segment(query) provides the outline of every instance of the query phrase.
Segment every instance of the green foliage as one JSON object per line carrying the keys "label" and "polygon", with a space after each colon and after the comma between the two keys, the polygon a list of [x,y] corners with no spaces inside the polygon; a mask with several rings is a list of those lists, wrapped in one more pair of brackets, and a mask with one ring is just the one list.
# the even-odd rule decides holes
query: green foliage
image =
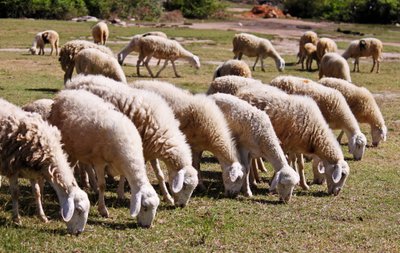
{"label": "green foliage", "polygon": [[173,10],[177,9],[181,10],[184,17],[191,18],[197,18],[202,19],[206,18],[211,17],[226,6],[220,1],[216,0],[171,0],[167,1],[165,5],[167,10]]}
{"label": "green foliage", "polygon": [[134,12],[137,19],[141,20],[150,21],[158,19],[161,15],[163,10],[161,2],[157,0],[140,0],[136,2],[138,3],[137,4]]}

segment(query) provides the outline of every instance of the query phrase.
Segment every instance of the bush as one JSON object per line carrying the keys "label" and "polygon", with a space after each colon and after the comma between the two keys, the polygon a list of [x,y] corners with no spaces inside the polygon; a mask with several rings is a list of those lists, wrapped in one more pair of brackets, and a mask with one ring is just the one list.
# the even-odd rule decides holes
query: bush
{"label": "bush", "polygon": [[184,17],[191,18],[195,18],[202,19],[211,17],[217,13],[221,10],[225,8],[225,5],[221,1],[213,0],[170,0],[165,3],[165,8],[169,10],[173,10],[180,9]]}
{"label": "bush", "polygon": [[163,11],[161,1],[155,0],[138,0],[136,6],[135,11],[134,11],[136,18],[140,20],[151,21],[159,19]]}

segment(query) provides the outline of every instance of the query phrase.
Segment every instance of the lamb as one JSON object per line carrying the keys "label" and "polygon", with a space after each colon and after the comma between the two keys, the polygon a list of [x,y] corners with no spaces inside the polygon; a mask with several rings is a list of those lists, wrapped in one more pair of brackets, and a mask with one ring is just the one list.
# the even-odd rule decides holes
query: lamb
{"label": "lamb", "polygon": [[[142,61],[152,78],[153,77],[159,77],[160,73],[164,70],[168,63],[170,60],[176,77],[180,77],[176,70],[175,63],[176,59],[184,59],[189,62],[189,64],[197,69],[200,69],[200,64],[199,57],[193,54],[187,50],[182,47],[179,42],[158,36],[150,35],[148,36],[144,36],[139,39],[139,54],[136,67],[137,69],[137,75],[141,77],[139,68]],[[155,76],[152,72],[148,64],[153,56],[158,59],[165,59],[164,65],[158,71]]]}
{"label": "lamb", "polygon": [[[117,58],[120,65],[122,65],[124,60],[128,54],[129,54],[133,51],[138,52],[140,51],[139,44],[139,39],[143,37],[151,35],[153,36],[157,36],[165,38],[167,38],[167,36],[164,32],[156,31],[152,31],[142,34],[138,34],[132,37],[132,38],[128,45],[125,47],[118,53]],[[157,65],[158,65],[160,61],[159,61]]]}
{"label": "lamb", "polygon": [[323,86],[311,80],[292,76],[278,76],[271,81],[270,85],[277,87],[289,94],[305,95],[314,99],[331,129],[340,129],[345,132],[349,141],[348,144],[349,151],[353,156],[355,160],[361,160],[364,154],[367,141],[365,136],[361,131],[358,124],[343,95],[337,90]]}
{"label": "lamb", "polygon": [[41,198],[37,181],[45,179],[49,182],[56,192],[61,206],[61,214],[63,219],[67,224],[67,229],[70,234],[78,234],[84,231],[88,216],[90,204],[87,194],[78,187],[72,172],[70,165],[67,161],[67,157],[62,148],[60,132],[56,127],[50,126],[47,122],[43,121],[39,115],[23,111],[18,107],[0,98],[0,174],[9,178],[12,199],[13,221],[18,224],[22,223],[19,213],[18,197],[19,193],[18,186],[18,177],[30,179],[35,191],[35,198],[39,214],[42,220],[47,221],[41,203]]}
{"label": "lamb", "polygon": [[382,56],[383,44],[379,39],[373,38],[363,38],[365,39],[355,40],[350,43],[348,47],[342,55],[346,60],[349,58],[355,58],[353,71],[354,73],[357,67],[357,72],[359,72],[359,57],[367,57],[372,56],[373,60],[373,64],[372,68],[370,72],[373,72],[376,64],[377,66],[376,73],[379,73],[380,63],[383,57]]}
{"label": "lamb", "polygon": [[246,77],[251,78],[252,76],[251,71],[249,67],[244,61],[231,59],[218,66],[214,73],[213,80],[218,77],[224,76],[227,75],[234,75]]}
{"label": "lamb", "polygon": [[75,66],[77,74],[82,73],[86,75],[90,74],[92,75],[99,74],[113,79],[120,82],[127,83],[126,77],[122,68],[118,63],[118,62],[114,57],[102,52],[95,48],[89,48],[81,50],[76,56],[75,59]]}
{"label": "lamb", "polygon": [[[384,119],[380,110],[373,96],[370,91],[363,87],[359,87],[347,81],[335,78],[322,78],[317,82],[325,86],[336,89],[342,93],[355,117],[359,123],[365,123],[369,124],[371,129],[372,143],[373,146],[378,146],[381,141],[386,141],[387,129]],[[341,133],[338,138],[339,142],[342,135]]]}
{"label": "lamb", "polygon": [[[302,67],[302,71],[304,68],[304,61],[307,57],[308,53],[307,52],[307,48],[304,46],[309,43],[310,43],[315,46],[317,45],[318,37],[318,36],[315,32],[311,31],[307,31],[303,33],[304,34],[300,37],[299,46],[299,50],[298,55],[297,53],[299,59],[297,63],[301,63]],[[306,67],[307,69],[307,65],[306,63]]]}
{"label": "lamb", "polygon": [[251,79],[235,76],[226,76],[218,78],[211,83],[208,94],[219,92],[235,95],[268,114],[275,131],[281,143],[282,149],[287,153],[294,155],[299,158],[298,162],[300,178],[300,184],[303,189],[309,189],[304,176],[304,162],[301,154],[311,155],[314,159],[318,159],[322,160],[323,166],[316,167],[325,175],[328,188],[328,193],[336,195],[341,191],[350,172],[348,164],[345,160],[340,147],[333,134],[322,115],[317,105],[311,98],[297,95],[289,95],[275,87],[263,84],[259,81]]}
{"label": "lamb", "polygon": [[274,48],[269,40],[245,33],[241,33],[235,35],[233,39],[233,47],[234,59],[238,59],[241,60],[243,54],[249,57],[257,57],[255,62],[252,68],[253,71],[255,71],[255,66],[260,58],[261,64],[261,69],[265,72],[263,61],[266,57],[271,57],[275,60],[276,67],[279,71],[283,71],[285,66],[285,62]]}
{"label": "lamb", "polygon": [[331,77],[340,78],[348,81],[351,82],[351,79],[349,66],[347,62],[340,54],[334,52],[332,53],[326,53],[322,58],[320,62],[319,73],[319,78],[322,78],[323,76],[327,77]]}
{"label": "lamb", "polygon": [[[100,76],[77,76],[65,85],[67,89],[84,89],[100,97],[106,101],[111,103],[131,120],[137,128],[141,136],[143,144],[143,151],[145,160],[151,160],[154,168],[161,187],[160,187],[165,199],[173,204],[175,198],[175,204],[182,207],[186,206],[193,191],[198,183],[197,172],[192,166],[192,156],[190,148],[186,141],[185,137],[179,129],[179,123],[175,118],[173,111],[169,108],[168,104],[158,95],[152,92],[131,88],[113,80]],[[169,194],[164,181],[164,177],[158,163],[153,162],[156,159],[161,159],[167,166],[169,170],[170,178],[169,183],[172,189],[174,200]]]}
{"label": "lamb", "polygon": [[109,30],[107,24],[103,21],[101,21],[92,27],[92,36],[95,44],[105,45],[109,36]]}
{"label": "lamb", "polygon": [[[32,55],[38,54],[40,55],[44,55],[44,50],[45,44],[50,44],[51,48],[50,56],[51,55],[52,55],[54,48],[56,52],[56,55],[58,55],[59,39],[59,35],[56,31],[52,30],[45,30],[47,31],[40,32],[36,34],[32,43],[32,47],[28,50],[30,51]],[[39,47],[39,53],[37,50]]]}
{"label": "lamb", "polygon": [[[234,197],[239,193],[243,183],[244,177],[244,169],[240,163],[239,158],[240,158],[227,123],[223,114],[213,100],[202,94],[194,95],[169,83],[154,80],[150,81],[141,80],[130,84],[133,87],[147,90],[155,92],[163,97],[172,109],[176,117],[180,122],[180,129],[186,136],[188,142],[192,149],[193,163],[196,169],[200,169],[200,160],[202,151],[207,150],[211,152],[215,155],[222,167],[222,173],[226,196]],[[203,188],[201,177],[199,173],[199,185]]]}
{"label": "lamb", "polygon": [[319,39],[316,45],[317,51],[317,61],[318,67],[320,66],[320,62],[322,58],[326,53],[331,52],[337,52],[337,46],[336,44],[332,39],[328,38],[323,38]]}
{"label": "lamb", "polygon": [[226,94],[218,93],[210,96],[216,103],[224,114],[237,144],[241,158],[241,162],[246,168],[247,176],[243,187],[248,196],[252,195],[251,191],[249,187],[248,179],[250,167],[250,157],[256,158],[261,157],[265,158],[271,163],[275,170],[276,174],[272,182],[272,189],[277,188],[281,200],[287,203],[290,199],[295,185],[299,183],[299,176],[288,164],[285,155],[280,146],[279,141],[271,124],[269,117],[262,111],[242,100],[236,97]]}
{"label": "lamb", "polygon": [[49,118],[49,122],[60,129],[65,149],[71,160],[94,166],[98,180],[99,198],[98,209],[100,214],[105,217],[110,216],[104,202],[105,180],[105,166],[108,165],[108,171],[112,176],[123,175],[128,179],[131,190],[130,215],[137,218],[138,225],[144,227],[150,227],[155,216],[159,201],[157,194],[147,178],[143,156],[141,139],[135,126],[126,116],[117,111],[115,107],[105,102],[97,96],[84,90],[62,90],[55,98]]}
{"label": "lamb", "polygon": [[111,56],[113,56],[113,52],[108,48],[104,46],[98,45],[91,42],[86,41],[82,40],[72,40],[63,45],[63,46],[60,51],[59,60],[62,70],[65,72],[64,77],[64,85],[70,78],[71,80],[72,75],[75,65],[75,57],[82,49],[91,48],[95,48]]}
{"label": "lamb", "polygon": [[[310,43],[306,43],[304,46],[304,50],[306,57],[306,67],[307,71],[311,71],[312,69],[312,62],[313,60],[317,61],[316,47],[314,44]],[[303,61],[302,63],[302,70],[303,68]]]}

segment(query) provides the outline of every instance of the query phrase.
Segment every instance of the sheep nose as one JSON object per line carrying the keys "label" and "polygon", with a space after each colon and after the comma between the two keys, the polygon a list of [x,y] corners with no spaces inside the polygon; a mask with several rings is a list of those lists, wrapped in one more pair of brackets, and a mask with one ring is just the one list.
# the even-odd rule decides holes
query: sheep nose
{"label": "sheep nose", "polygon": [[148,224],[145,225],[139,222],[138,225],[139,227],[146,228],[147,229],[151,227],[151,224],[146,225]]}
{"label": "sheep nose", "polygon": [[341,190],[341,188],[336,188],[333,193],[335,195],[333,196],[338,196]]}

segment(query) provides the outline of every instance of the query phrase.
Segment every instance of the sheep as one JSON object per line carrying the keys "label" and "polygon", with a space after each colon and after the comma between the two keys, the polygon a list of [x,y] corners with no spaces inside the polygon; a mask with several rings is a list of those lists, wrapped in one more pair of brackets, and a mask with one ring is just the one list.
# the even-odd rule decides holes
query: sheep
{"label": "sheep", "polygon": [[[199,57],[193,54],[187,50],[182,47],[179,42],[158,36],[150,35],[148,36],[144,36],[139,39],[139,54],[136,67],[137,69],[137,75],[141,77],[139,68],[142,61],[152,78],[153,77],[159,77],[160,73],[164,70],[168,63],[170,60],[176,77],[180,77],[176,70],[175,63],[176,60],[181,58],[187,60],[192,67],[199,69],[200,65]],[[158,59],[165,59],[164,64],[154,76],[148,64],[153,56]]]}
{"label": "sheep", "polygon": [[224,76],[227,75],[234,75],[246,77],[251,78],[252,76],[251,71],[248,65],[243,61],[239,60],[231,59],[218,66],[215,71],[213,76],[213,80],[218,77]]}
{"label": "sheep", "polygon": [[249,156],[253,157],[262,157],[266,159],[271,163],[275,170],[276,174],[273,180],[271,189],[277,188],[281,200],[287,203],[290,199],[295,185],[299,183],[299,176],[288,164],[285,155],[280,146],[279,141],[271,124],[269,117],[262,111],[242,100],[236,97],[226,94],[218,93],[210,96],[216,103],[224,114],[227,121],[238,146],[239,151],[242,163],[246,167],[247,175],[243,188],[249,197],[252,195],[248,182],[248,176],[250,168],[250,163]]}
{"label": "sheep", "polygon": [[95,48],[111,56],[113,56],[113,52],[108,48],[104,46],[98,45],[91,42],[86,41],[82,40],[73,40],[68,42],[63,45],[60,51],[59,57],[59,61],[62,69],[65,72],[64,77],[64,85],[70,78],[71,80],[72,75],[75,65],[75,57],[82,49],[89,48]]}
{"label": "sheep", "polygon": [[[304,46],[304,50],[306,58],[306,67],[307,71],[311,71],[312,69],[312,62],[313,60],[317,61],[316,48],[316,47],[314,44],[310,43],[306,43]],[[302,70],[303,68],[303,61],[302,63]]]}
{"label": "sheep", "polygon": [[349,66],[346,60],[339,54],[335,52],[331,53],[326,53],[322,58],[320,62],[319,73],[319,78],[322,78],[323,76],[327,77],[331,77],[340,78],[348,81],[351,82],[351,79]]}
{"label": "sheep", "polygon": [[[153,36],[157,36],[165,38],[168,38],[166,34],[164,32],[156,31],[152,31],[142,34],[138,34],[132,37],[132,38],[128,45],[125,47],[118,53],[117,58],[120,65],[122,65],[124,60],[128,54],[129,54],[133,51],[138,52],[140,51],[139,44],[139,39],[143,37],[151,35]],[[158,66],[160,61],[160,59],[157,64]]]}
{"label": "sheep", "polygon": [[138,225],[144,227],[150,227],[155,216],[159,201],[157,194],[147,178],[141,140],[138,131],[131,121],[124,115],[116,110],[114,106],[105,102],[99,97],[89,92],[82,90],[63,90],[56,95],[48,121],[60,129],[65,149],[72,161],[76,161],[93,166],[96,172],[98,182],[99,196],[98,211],[103,217],[108,217],[109,213],[104,203],[105,179],[105,166],[108,165],[108,171],[112,176],[123,175],[128,179],[131,190],[130,215],[137,218]]}
{"label": "sheep", "polygon": [[292,76],[278,76],[271,81],[270,85],[277,87],[289,94],[305,95],[314,99],[331,129],[340,129],[345,132],[349,141],[348,144],[349,151],[353,156],[355,160],[361,160],[364,154],[367,141],[365,136],[361,131],[356,119],[342,94],[337,90],[323,86],[311,80]]}
{"label": "sheep", "polygon": [[316,45],[317,63],[318,67],[320,66],[320,62],[322,58],[326,53],[331,52],[337,52],[337,46],[335,42],[332,39],[328,38],[322,38],[320,39],[319,39]]}
{"label": "sheep", "polygon": [[[341,79],[333,78],[322,78],[317,82],[325,86],[336,89],[342,93],[355,117],[359,123],[365,123],[369,124],[371,129],[372,143],[373,146],[378,146],[381,141],[386,141],[387,129],[384,119],[380,110],[373,96],[369,90],[363,87],[359,87],[347,81]],[[338,140],[340,141],[342,134],[339,134]]]}
{"label": "sheep", "polygon": [[207,94],[219,92],[235,95],[268,114],[277,136],[280,140],[283,150],[287,153],[294,155],[299,158],[298,162],[300,178],[300,186],[304,189],[309,189],[304,176],[304,162],[301,154],[311,155],[316,159],[322,160],[323,166],[318,166],[319,172],[325,173],[328,189],[328,193],[336,195],[341,191],[350,172],[349,166],[345,160],[340,147],[328,125],[322,115],[317,105],[311,98],[297,95],[289,95],[278,88],[263,84],[260,81],[236,76],[225,76],[216,79],[211,84]]}
{"label": "sheep", "polygon": [[92,27],[92,36],[95,44],[105,45],[109,36],[109,30],[107,24],[103,21],[101,21]]}
{"label": "sheep", "polygon": [[373,38],[365,38],[363,39],[351,41],[348,47],[342,55],[346,60],[349,58],[355,58],[353,71],[354,73],[357,67],[357,72],[359,72],[359,57],[367,57],[372,56],[373,60],[373,64],[372,68],[370,72],[373,72],[376,64],[377,66],[376,73],[379,73],[380,63],[383,57],[382,56],[383,44],[379,39]]}
{"label": "sheep", "polygon": [[0,99],[0,174],[9,178],[12,199],[13,221],[19,225],[21,222],[18,205],[18,177],[30,179],[35,193],[35,198],[39,215],[43,221],[47,221],[41,203],[41,198],[37,181],[45,179],[49,182],[56,192],[58,197],[61,208],[61,216],[66,223],[68,232],[72,234],[78,234],[84,231],[88,216],[90,204],[87,194],[78,187],[67,159],[67,157],[62,148],[60,131],[55,127],[51,126],[46,122],[37,114],[26,112],[5,100]]}
{"label": "sheep", "polygon": [[77,74],[83,73],[87,75],[90,74],[94,75],[99,74],[113,79],[120,82],[127,83],[126,77],[122,68],[118,63],[118,62],[114,57],[102,52],[95,48],[88,48],[82,50],[76,55],[75,60],[75,66]]}
{"label": "sheep", "polygon": [[[186,136],[188,142],[192,150],[193,164],[196,169],[200,169],[200,160],[202,151],[207,150],[211,152],[215,155],[222,167],[222,174],[225,191],[225,195],[229,197],[235,197],[240,191],[244,178],[244,169],[239,161],[240,158],[236,147],[231,135],[228,124],[224,118],[223,114],[214,101],[203,94],[193,95],[187,91],[179,88],[170,83],[153,80],[149,81],[140,80],[130,84],[133,87],[147,90],[155,92],[163,97],[172,109],[176,117],[180,122],[180,129]],[[201,174],[199,172],[199,187],[204,188],[201,178]]]}
{"label": "sheep", "polygon": [[41,115],[42,119],[47,120],[48,116],[49,117],[51,109],[51,107],[54,101],[51,99],[38,99],[23,106],[22,109],[27,112],[35,112]]}
{"label": "sheep", "polygon": [[[51,55],[52,55],[54,48],[56,52],[56,56],[58,55],[59,39],[59,35],[56,31],[52,30],[45,30],[47,31],[40,32],[35,35],[31,48],[28,50],[30,51],[32,55],[38,54],[41,55],[45,55],[44,50],[45,44],[50,44],[51,48],[50,56]],[[37,50],[39,47],[39,53]]]}
{"label": "sheep", "polygon": [[[135,89],[105,77],[99,76],[77,76],[65,85],[67,89],[85,89],[111,103],[129,118],[137,128],[141,136],[143,144],[143,151],[145,160],[151,160],[161,187],[160,187],[165,199],[173,205],[175,198],[175,204],[182,207],[186,206],[193,191],[198,184],[197,172],[192,166],[192,156],[190,148],[186,141],[186,138],[179,129],[179,123],[175,118],[173,111],[169,108],[168,104],[158,94],[144,90]],[[152,161],[158,158],[162,160],[168,166],[170,177],[170,185],[174,194],[174,200],[169,194],[164,182],[164,177],[158,164]]]}
{"label": "sheep", "polygon": [[[306,44],[310,43],[315,46],[316,46],[318,40],[318,36],[315,32],[311,31],[307,31],[303,33],[304,34],[300,37],[299,46],[299,50],[298,55],[297,53],[299,59],[297,63],[301,63],[302,67],[302,71],[304,68],[304,61],[307,57],[308,54],[307,49],[305,46]],[[307,65],[306,63],[306,67],[307,69]]]}
{"label": "sheep", "polygon": [[243,54],[249,57],[257,57],[253,66],[251,70],[255,71],[255,66],[260,58],[261,64],[261,69],[265,72],[263,61],[266,57],[271,57],[275,60],[276,67],[279,71],[283,71],[285,66],[285,61],[280,56],[271,43],[268,39],[260,38],[254,35],[245,33],[241,33],[235,35],[233,39],[233,47],[234,59],[238,59],[241,60]]}

